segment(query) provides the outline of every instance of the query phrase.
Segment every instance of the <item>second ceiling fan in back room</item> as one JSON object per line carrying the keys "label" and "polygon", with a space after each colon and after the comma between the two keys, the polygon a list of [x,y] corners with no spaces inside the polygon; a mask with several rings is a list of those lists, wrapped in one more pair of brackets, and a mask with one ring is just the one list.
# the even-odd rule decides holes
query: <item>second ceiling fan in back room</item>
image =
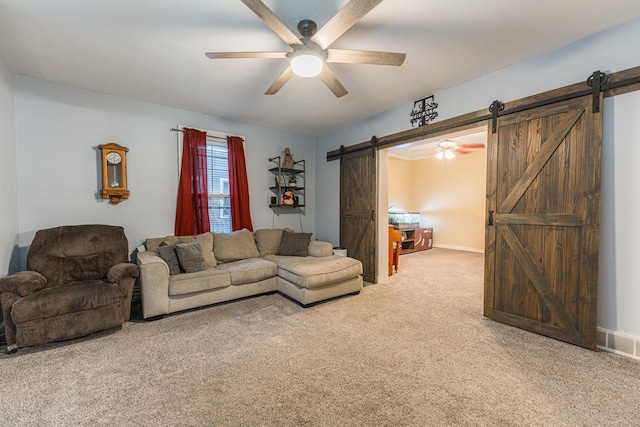
{"label": "second ceiling fan in back room", "polygon": [[437,146],[434,151],[434,154],[439,160],[443,158],[450,159],[455,157],[454,153],[463,154],[467,154],[477,150],[485,148],[485,144],[481,143],[476,143],[460,144],[450,140],[445,140],[440,142],[439,142]]}
{"label": "second ceiling fan in back room", "polygon": [[361,50],[335,49],[328,47],[383,0],[351,0],[330,19],[322,28],[318,29],[315,22],[307,19],[299,22],[297,27],[302,37],[297,36],[260,0],[240,0],[270,27],[274,32],[292,48],[292,52],[210,52],[205,55],[211,59],[232,58],[267,58],[290,59],[289,65],[267,90],[264,94],[271,95],[276,94],[294,75],[313,77],[318,75],[328,88],[339,98],[349,93],[326,64],[331,63],[366,64],[401,66],[407,54],[401,53]]}

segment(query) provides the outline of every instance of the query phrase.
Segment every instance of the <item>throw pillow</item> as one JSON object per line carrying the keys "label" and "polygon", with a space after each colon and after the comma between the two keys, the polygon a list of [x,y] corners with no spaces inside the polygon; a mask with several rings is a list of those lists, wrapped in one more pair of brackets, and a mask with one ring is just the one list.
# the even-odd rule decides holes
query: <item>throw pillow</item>
{"label": "throw pillow", "polygon": [[284,232],[279,246],[276,252],[276,255],[293,256],[308,256],[308,248],[311,238],[311,233]]}
{"label": "throw pillow", "polygon": [[170,275],[178,274],[181,272],[179,262],[175,250],[175,245],[168,245],[163,242],[158,246],[157,250],[159,255],[167,264],[169,268]]}
{"label": "throw pillow", "polygon": [[191,243],[180,243],[176,244],[176,254],[180,264],[181,269],[188,273],[193,273],[207,269],[204,259],[200,242],[193,242]]}
{"label": "throw pillow", "polygon": [[255,239],[260,257],[263,257],[267,255],[275,255],[278,248],[280,244],[282,236],[284,229],[262,229],[255,231]]}
{"label": "throw pillow", "polygon": [[260,256],[254,238],[253,233],[246,229],[244,229],[228,233],[213,233],[213,248],[217,260],[221,262],[229,262],[251,258],[256,258]]}
{"label": "throw pillow", "polygon": [[163,242],[169,245],[174,245],[177,243],[185,243],[200,242],[202,247],[203,256],[207,267],[215,267],[217,263],[213,250],[213,238],[212,233],[207,232],[199,235],[183,236],[169,236],[162,238],[147,239],[147,250],[153,251],[157,251],[157,247]]}

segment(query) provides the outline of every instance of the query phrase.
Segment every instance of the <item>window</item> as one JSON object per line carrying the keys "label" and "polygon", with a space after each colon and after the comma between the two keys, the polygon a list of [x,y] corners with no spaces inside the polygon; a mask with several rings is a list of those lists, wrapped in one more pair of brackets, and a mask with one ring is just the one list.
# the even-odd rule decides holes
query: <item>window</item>
{"label": "window", "polygon": [[[230,189],[228,164],[227,133],[217,131],[202,129],[197,129],[207,134],[207,148],[206,152],[207,158],[207,174],[208,202],[210,229],[213,232],[232,232],[230,201]],[[180,176],[180,172],[183,144],[183,133],[179,131],[178,144],[178,176]],[[178,126],[178,130],[184,130],[185,126]]]}
{"label": "window", "polygon": [[228,165],[228,155],[226,143],[214,142],[208,139],[207,146],[208,191],[210,227],[212,232],[232,232],[230,209],[229,188]]}

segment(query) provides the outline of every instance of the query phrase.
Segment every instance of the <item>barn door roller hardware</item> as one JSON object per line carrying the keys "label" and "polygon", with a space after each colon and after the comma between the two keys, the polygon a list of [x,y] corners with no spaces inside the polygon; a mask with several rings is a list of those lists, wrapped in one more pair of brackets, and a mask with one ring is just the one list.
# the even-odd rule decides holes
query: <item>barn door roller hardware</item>
{"label": "barn door roller hardware", "polygon": [[376,158],[375,157],[377,146],[379,142],[377,137],[375,135],[371,138],[370,142],[372,147],[372,157]]}
{"label": "barn door roller hardware", "polygon": [[345,146],[343,145],[341,145],[339,149],[340,155],[340,159],[342,160],[343,155],[344,157],[345,151]]}
{"label": "barn door roller hardware", "polygon": [[588,86],[592,87],[592,112],[596,113],[600,112],[600,91],[606,89],[607,74],[603,73],[599,71],[594,71],[592,75],[588,78],[586,82]]}
{"label": "barn door roller hardware", "polygon": [[496,100],[490,105],[489,110],[492,114],[492,133],[496,133],[497,129],[497,120],[499,113],[499,112],[503,111],[505,107],[504,103],[501,102],[497,100]]}

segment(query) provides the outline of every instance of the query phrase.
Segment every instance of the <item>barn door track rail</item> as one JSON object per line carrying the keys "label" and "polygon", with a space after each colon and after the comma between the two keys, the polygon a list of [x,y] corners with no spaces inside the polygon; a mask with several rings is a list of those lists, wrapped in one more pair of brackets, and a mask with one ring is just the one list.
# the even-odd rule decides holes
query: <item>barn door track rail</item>
{"label": "barn door track rail", "polygon": [[492,102],[488,110],[481,110],[436,122],[394,134],[377,138],[374,144],[372,140],[327,152],[327,161],[339,160],[342,155],[363,150],[388,148],[396,145],[448,134],[452,129],[471,128],[484,121],[492,120],[492,132],[494,132],[498,117],[566,100],[590,95],[592,99],[592,112],[599,112],[600,98],[614,96],[640,89],[640,66],[618,72],[607,74],[599,70],[595,71],[584,81],[521,99],[504,103],[498,100]]}

